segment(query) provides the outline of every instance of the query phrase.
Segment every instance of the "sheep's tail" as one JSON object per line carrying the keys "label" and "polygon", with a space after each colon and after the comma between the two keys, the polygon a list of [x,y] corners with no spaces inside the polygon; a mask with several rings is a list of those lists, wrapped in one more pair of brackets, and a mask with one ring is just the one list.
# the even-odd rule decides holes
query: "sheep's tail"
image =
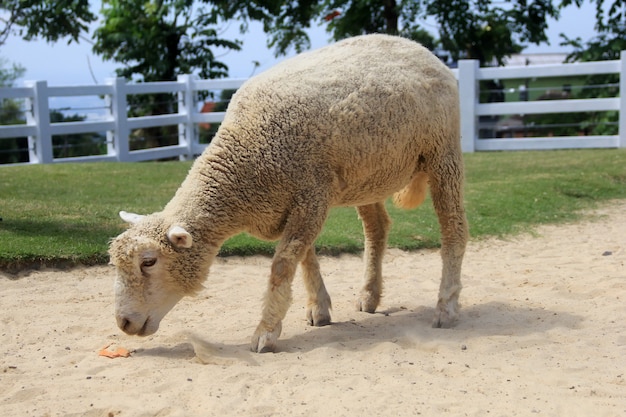
{"label": "sheep's tail", "polygon": [[421,204],[422,204],[426,197],[428,189],[428,174],[420,170],[407,186],[393,195],[393,201],[396,206],[400,208],[407,209],[415,208]]}

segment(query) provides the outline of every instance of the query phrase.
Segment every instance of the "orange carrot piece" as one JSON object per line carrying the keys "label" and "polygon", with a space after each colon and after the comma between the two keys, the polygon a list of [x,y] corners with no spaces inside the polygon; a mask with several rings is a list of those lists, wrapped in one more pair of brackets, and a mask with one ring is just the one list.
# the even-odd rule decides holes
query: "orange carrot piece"
{"label": "orange carrot piece", "polygon": [[112,344],[108,344],[99,351],[97,355],[106,357],[110,358],[127,357],[129,357],[131,352],[124,348],[120,347],[114,350],[110,350],[108,349],[111,345]]}

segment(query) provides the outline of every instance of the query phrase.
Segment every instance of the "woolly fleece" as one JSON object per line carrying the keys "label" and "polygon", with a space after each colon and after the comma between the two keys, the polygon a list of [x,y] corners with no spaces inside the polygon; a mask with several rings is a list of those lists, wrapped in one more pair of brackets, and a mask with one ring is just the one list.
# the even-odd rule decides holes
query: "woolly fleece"
{"label": "woolly fleece", "polygon": [[[396,192],[395,203],[408,208],[421,204],[429,185],[442,230],[443,275],[434,326],[448,326],[457,318],[461,263],[467,238],[467,225],[462,203],[463,168],[460,144],[457,80],[448,68],[426,49],[410,40],[384,35],[367,35],[350,39],[289,59],[246,82],[233,97],[224,120],[210,146],[194,163],[187,177],[163,211],[141,219],[111,243],[111,261],[118,267],[119,304],[138,304],[150,297],[146,277],[163,282],[162,289],[188,295],[199,289],[222,242],[242,230],[263,239],[280,239],[273,262],[261,321],[251,343],[254,351],[274,351],[281,324],[291,300],[291,282],[300,261],[309,293],[307,316],[312,325],[330,324],[330,300],[322,281],[312,246],[332,206],[357,206],[366,233],[365,284],[356,308],[374,312],[382,292],[381,264],[390,222],[382,202]],[[167,236],[168,231],[177,226],[191,235],[192,247],[180,247]],[[118,313],[118,320],[129,333],[138,333],[144,323],[130,323]],[[159,268],[141,266],[146,257],[155,257]],[[149,310],[140,321],[151,317]]]}

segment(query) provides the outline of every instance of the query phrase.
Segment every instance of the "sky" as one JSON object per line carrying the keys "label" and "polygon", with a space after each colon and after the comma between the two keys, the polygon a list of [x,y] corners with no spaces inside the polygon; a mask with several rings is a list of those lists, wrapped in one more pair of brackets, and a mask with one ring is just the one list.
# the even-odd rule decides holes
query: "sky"
{"label": "sky", "polygon": [[[104,83],[107,78],[115,77],[115,69],[121,65],[114,62],[106,62],[91,52],[91,45],[85,41],[68,45],[63,40],[54,44],[49,44],[44,41],[33,41],[27,42],[17,37],[11,37],[0,49],[0,56],[9,62],[17,63],[25,67],[26,73],[16,84],[20,85],[25,80],[46,80],[50,86],[88,85]],[[220,60],[228,65],[231,78],[248,78],[255,70],[255,74],[267,69],[285,57],[275,58],[272,50],[268,49],[265,36],[259,24],[252,24],[250,32],[240,36],[237,22],[224,27],[224,39],[241,38],[244,42],[242,51],[231,51],[220,57]],[[573,38],[580,36],[585,41],[594,36],[595,10],[587,0],[581,9],[571,7],[563,10],[558,21],[550,20],[548,34],[550,45],[531,46],[523,52],[528,53],[569,52],[559,45],[560,41],[559,34],[563,33]],[[330,36],[322,27],[309,30],[313,49],[326,45]],[[254,69],[253,61],[261,63],[260,68]]]}

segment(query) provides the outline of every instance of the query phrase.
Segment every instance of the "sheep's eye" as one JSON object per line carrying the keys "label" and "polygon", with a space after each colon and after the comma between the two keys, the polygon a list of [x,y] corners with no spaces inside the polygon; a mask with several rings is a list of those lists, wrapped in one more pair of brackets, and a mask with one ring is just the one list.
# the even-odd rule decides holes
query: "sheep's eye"
{"label": "sheep's eye", "polygon": [[147,258],[149,259],[144,259],[141,264],[142,268],[147,267],[151,267],[155,265],[157,260],[155,259],[157,258]]}

